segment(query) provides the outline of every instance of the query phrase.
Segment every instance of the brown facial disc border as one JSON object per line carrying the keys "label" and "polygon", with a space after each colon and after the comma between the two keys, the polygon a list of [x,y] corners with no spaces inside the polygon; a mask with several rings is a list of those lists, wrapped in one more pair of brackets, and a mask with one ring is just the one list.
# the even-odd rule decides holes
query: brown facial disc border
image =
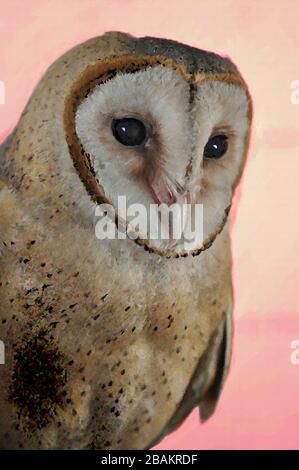
{"label": "brown facial disc border", "polygon": [[[214,80],[223,80],[244,86],[243,82],[240,78],[233,74],[219,74],[219,76],[205,77],[197,75],[193,76],[186,71],[185,67],[176,63],[171,59],[161,56],[137,56],[129,54],[119,56],[114,56],[104,59],[100,59],[95,63],[87,67],[81,74],[72,87],[65,101],[64,116],[64,127],[66,140],[69,148],[70,155],[72,159],[76,170],[88,193],[93,201],[98,204],[111,204],[106,195],[102,186],[97,178],[91,162],[90,156],[84,149],[77,135],[75,125],[75,118],[77,109],[80,104],[93,90],[98,85],[113,78],[118,72],[127,73],[133,73],[154,66],[160,65],[174,69],[190,84],[190,99],[192,99],[196,85],[205,79],[211,78]],[[178,254],[173,251],[163,252],[157,249],[150,247],[148,240],[137,238],[133,240],[139,245],[143,246],[146,251],[168,258],[179,258],[191,255],[196,256],[211,246],[216,237],[222,230],[227,220],[230,208],[230,206],[225,209],[223,220],[220,223],[217,228],[204,242],[202,247],[189,252],[183,252]],[[116,226],[124,225],[123,221],[119,221],[116,213]],[[190,171],[189,164],[186,172]]]}

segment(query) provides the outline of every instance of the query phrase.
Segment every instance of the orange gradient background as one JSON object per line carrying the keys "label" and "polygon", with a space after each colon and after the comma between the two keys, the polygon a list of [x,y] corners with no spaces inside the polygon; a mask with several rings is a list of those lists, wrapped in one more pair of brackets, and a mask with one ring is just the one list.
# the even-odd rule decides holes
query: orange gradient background
{"label": "orange gradient background", "polygon": [[6,104],[0,104],[0,137],[2,141],[15,125],[32,91],[46,69],[57,57],[74,45],[109,30],[120,30],[139,36],[150,35],[170,38],[231,57],[240,69],[250,88],[254,104],[254,127],[248,162],[243,180],[235,199],[231,231],[233,248],[235,300],[235,332],[233,361],[229,377],[217,411],[210,421],[203,425],[199,425],[198,411],[194,411],[180,428],[161,442],[157,449],[299,449],[299,366],[291,363],[291,342],[299,338],[299,278],[298,260],[299,238],[298,222],[299,208],[299,104],[291,104],[291,82],[299,79],[299,1],[293,0],[139,0],[0,0],[0,80],[4,82],[6,90]]}

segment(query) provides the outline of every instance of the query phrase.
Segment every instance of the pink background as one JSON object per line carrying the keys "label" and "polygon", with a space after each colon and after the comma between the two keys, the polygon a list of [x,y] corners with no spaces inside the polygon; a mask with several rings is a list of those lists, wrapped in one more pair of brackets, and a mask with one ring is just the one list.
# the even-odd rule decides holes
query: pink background
{"label": "pink background", "polygon": [[176,0],[42,0],[0,0],[0,78],[6,85],[6,105],[0,104],[0,135],[1,141],[14,126],[34,87],[47,67],[61,54],[74,45],[108,30],[120,30],[137,35],[152,35],[171,38],[230,56],[237,64],[248,82],[253,97],[255,110],[254,129],[248,164],[242,184],[242,196],[238,204],[237,216],[235,203],[232,231],[234,262],[235,308],[235,327],[234,357],[228,381],[216,414],[207,424],[200,426],[196,410],[182,426],[159,445],[159,449],[245,449],[260,448],[299,449],[299,366],[292,365],[290,343],[299,338],[298,252],[299,242],[298,218],[299,212],[298,183],[299,167],[299,106],[291,103],[291,82],[299,79],[299,2],[295,0]]}

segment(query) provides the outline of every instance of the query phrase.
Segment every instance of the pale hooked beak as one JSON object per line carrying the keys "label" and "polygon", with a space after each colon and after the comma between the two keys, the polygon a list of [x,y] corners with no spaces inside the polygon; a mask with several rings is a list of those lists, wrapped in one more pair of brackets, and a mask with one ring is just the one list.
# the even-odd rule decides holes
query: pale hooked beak
{"label": "pale hooked beak", "polygon": [[149,184],[152,191],[155,199],[158,204],[163,204],[172,205],[175,201],[175,196],[171,190],[168,182],[164,173],[160,172],[155,172],[154,176],[149,179]]}
{"label": "pale hooked beak", "polygon": [[152,192],[155,199],[158,204],[164,204],[171,205],[175,203],[181,204],[189,202],[189,192],[183,188],[180,184],[176,182],[172,182],[171,178],[163,172],[155,172],[153,177],[148,178],[148,182]]}
{"label": "pale hooked beak", "polygon": [[159,206],[159,211],[162,221],[163,219],[163,212],[167,212],[168,208],[174,205],[178,206],[175,212],[175,220],[168,218],[169,224],[166,228],[170,234],[170,247],[174,246],[178,240],[182,238],[183,233],[186,226],[188,214],[187,204],[189,203],[189,192],[181,187],[181,185],[175,182],[173,183],[169,177],[164,172],[160,171],[161,172],[155,172],[154,176],[148,180],[151,189],[155,199]]}

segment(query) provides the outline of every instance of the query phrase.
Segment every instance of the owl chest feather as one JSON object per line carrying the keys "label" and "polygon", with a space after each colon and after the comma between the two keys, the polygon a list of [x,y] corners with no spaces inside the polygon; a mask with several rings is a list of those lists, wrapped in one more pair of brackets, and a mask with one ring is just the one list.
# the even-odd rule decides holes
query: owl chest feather
{"label": "owl chest feather", "polygon": [[[146,252],[132,241],[97,241],[86,228],[75,228],[70,225],[63,231],[43,222],[23,219],[24,226],[10,235],[2,258],[0,311],[1,333],[6,345],[6,366],[0,394],[6,397],[10,389],[5,415],[14,420],[17,414],[24,426],[31,430],[32,436],[27,446],[39,447],[38,441],[51,448],[62,444],[71,447],[107,447],[109,442],[112,446],[139,447],[144,439],[151,440],[165,426],[181,400],[198,362],[221,318],[230,297],[230,264],[227,233],[221,234],[212,247],[197,258],[168,260]],[[49,388],[55,388],[55,393],[42,399],[36,399],[39,369],[36,355],[41,355],[46,364],[53,356],[59,363],[44,380]],[[28,369],[32,377],[28,381]]]}

